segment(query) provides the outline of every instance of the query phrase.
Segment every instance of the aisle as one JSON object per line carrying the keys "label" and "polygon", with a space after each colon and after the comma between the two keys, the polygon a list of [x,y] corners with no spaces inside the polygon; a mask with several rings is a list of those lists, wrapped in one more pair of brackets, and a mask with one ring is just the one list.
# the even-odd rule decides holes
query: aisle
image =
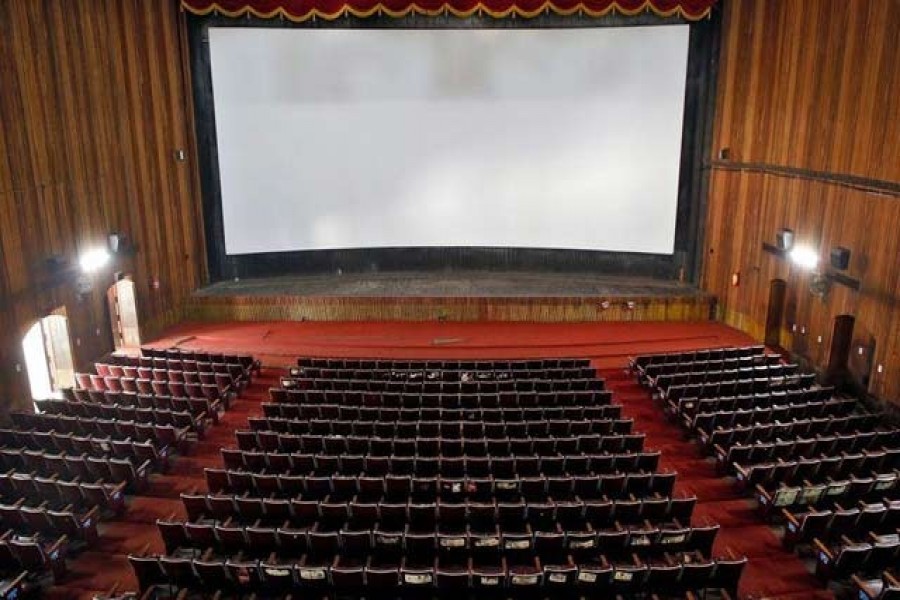
{"label": "aisle", "polygon": [[777,533],[755,514],[755,501],[736,492],[731,479],[719,477],[716,473],[712,459],[701,457],[695,442],[684,439],[682,428],[666,420],[658,405],[646,390],[621,369],[603,369],[600,373],[614,393],[615,401],[624,405],[623,413],[635,420],[634,430],[646,433],[646,447],[661,450],[660,468],[678,471],[676,493],[695,494],[699,499],[693,516],[697,519],[708,518],[721,525],[714,550],[715,554],[723,554],[728,547],[737,554],[747,556],[749,561],[742,578],[740,589],[741,596],[755,599],[776,598],[780,600],[830,599],[834,596],[822,587],[803,562],[793,554],[783,551]]}

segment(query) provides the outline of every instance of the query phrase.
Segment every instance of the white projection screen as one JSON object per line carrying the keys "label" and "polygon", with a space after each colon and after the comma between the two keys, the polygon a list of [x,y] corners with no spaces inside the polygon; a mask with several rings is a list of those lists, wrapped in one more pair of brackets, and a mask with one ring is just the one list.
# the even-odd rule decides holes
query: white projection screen
{"label": "white projection screen", "polygon": [[689,35],[688,25],[614,28],[431,30],[210,28],[209,40],[226,254],[232,255],[300,250],[455,246],[543,248],[673,254]]}

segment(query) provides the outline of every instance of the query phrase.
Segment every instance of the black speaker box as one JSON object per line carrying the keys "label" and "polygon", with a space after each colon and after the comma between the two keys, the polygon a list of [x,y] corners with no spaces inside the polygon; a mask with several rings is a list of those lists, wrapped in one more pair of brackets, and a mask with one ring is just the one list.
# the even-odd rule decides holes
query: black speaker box
{"label": "black speaker box", "polygon": [[837,270],[844,270],[848,269],[851,254],[850,250],[844,247],[836,247],[831,250],[830,262],[833,268]]}

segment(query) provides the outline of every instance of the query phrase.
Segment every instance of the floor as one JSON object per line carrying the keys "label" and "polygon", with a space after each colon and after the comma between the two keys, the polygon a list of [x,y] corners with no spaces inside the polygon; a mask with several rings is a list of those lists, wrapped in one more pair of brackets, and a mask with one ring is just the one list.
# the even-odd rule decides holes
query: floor
{"label": "floor", "polygon": [[101,524],[101,542],[93,549],[69,560],[71,575],[48,593],[49,598],[88,598],[117,584],[122,589],[135,589],[136,584],[127,561],[127,553],[138,552],[148,545],[151,551],[163,550],[154,520],[173,514],[184,515],[179,493],[195,488],[204,489],[203,467],[221,465],[220,447],[234,444],[234,430],[244,425],[248,416],[259,412],[258,404],[267,398],[267,388],[276,383],[282,368],[294,363],[297,356],[326,356],[408,358],[511,358],[535,356],[590,356],[614,391],[616,401],[623,404],[625,414],[635,419],[635,430],[647,433],[647,446],[662,450],[661,467],[679,471],[677,491],[695,492],[698,497],[697,518],[709,517],[723,525],[715,546],[718,553],[727,547],[751,559],[741,583],[741,597],[791,599],[832,597],[816,583],[803,562],[781,549],[776,532],[754,516],[753,503],[735,494],[729,481],[716,477],[711,463],[699,457],[694,443],[684,440],[679,429],[666,421],[647,393],[623,372],[628,356],[640,353],[753,343],[739,331],[714,323],[620,323],[570,324],[468,323],[270,323],[184,324],[170,330],[152,345],[254,353],[263,360],[264,372],[189,456],[177,459],[169,474],[153,476],[147,495],[130,498],[129,509],[121,520]]}

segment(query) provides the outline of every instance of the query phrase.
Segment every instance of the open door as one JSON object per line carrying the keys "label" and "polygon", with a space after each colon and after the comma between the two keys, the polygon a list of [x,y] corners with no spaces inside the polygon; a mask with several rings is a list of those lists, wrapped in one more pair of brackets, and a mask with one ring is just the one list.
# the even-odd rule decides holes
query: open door
{"label": "open door", "polygon": [[107,295],[114,345],[117,350],[136,349],[140,347],[141,342],[136,302],[135,283],[129,278],[125,278],[118,281],[107,290]]}
{"label": "open door", "polygon": [[62,309],[62,314],[55,314],[42,318],[31,327],[24,337],[22,343],[29,382],[33,399],[41,399],[62,397],[62,389],[75,386],[75,372],[68,327],[68,320]]}
{"label": "open door", "polygon": [[825,377],[828,384],[839,384],[848,378],[849,373],[848,362],[853,342],[855,319],[852,315],[839,315],[835,317],[829,359]]}
{"label": "open door", "polygon": [[765,344],[770,347],[781,348],[781,332],[784,315],[787,285],[785,280],[781,279],[773,279],[770,283],[770,287],[765,330]]}

